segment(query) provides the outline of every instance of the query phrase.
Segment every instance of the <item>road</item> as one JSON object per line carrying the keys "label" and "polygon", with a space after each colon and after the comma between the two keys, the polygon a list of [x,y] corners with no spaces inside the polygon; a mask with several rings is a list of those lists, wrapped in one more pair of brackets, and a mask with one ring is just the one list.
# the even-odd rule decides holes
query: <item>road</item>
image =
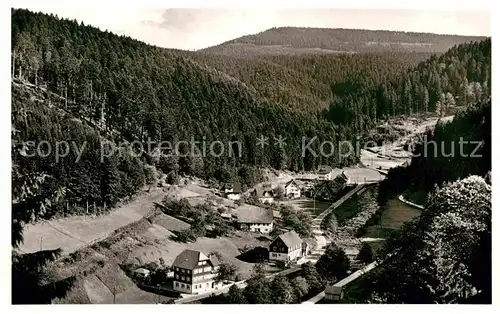
{"label": "road", "polygon": [[316,246],[310,253],[307,257],[302,258],[299,262],[299,264],[310,262],[315,263],[324,252],[328,243],[321,229],[321,224],[324,218],[337,208],[344,202],[355,194],[361,191],[365,186],[365,184],[358,184],[354,189],[350,191],[345,195],[320,214],[313,220],[312,231],[315,237],[316,241]]}

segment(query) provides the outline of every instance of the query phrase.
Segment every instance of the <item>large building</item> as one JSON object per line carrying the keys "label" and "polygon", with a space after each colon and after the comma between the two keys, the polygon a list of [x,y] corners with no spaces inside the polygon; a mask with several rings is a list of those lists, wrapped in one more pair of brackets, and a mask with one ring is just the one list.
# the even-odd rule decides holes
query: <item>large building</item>
{"label": "large building", "polygon": [[218,288],[219,285],[215,281],[217,274],[219,262],[215,255],[206,256],[203,252],[186,249],[177,256],[172,266],[174,270],[174,277],[173,286],[174,290],[184,293],[197,293],[206,292]]}
{"label": "large building", "polygon": [[299,259],[307,254],[309,249],[309,244],[305,241],[303,241],[295,231],[289,231],[279,236],[271,242],[269,249],[269,260],[274,261],[279,261],[290,262]]}
{"label": "large building", "polygon": [[250,231],[253,232],[268,233],[272,231],[273,227],[274,218],[272,210],[256,206],[247,205],[243,205],[235,210],[236,214],[236,222],[240,230]]}

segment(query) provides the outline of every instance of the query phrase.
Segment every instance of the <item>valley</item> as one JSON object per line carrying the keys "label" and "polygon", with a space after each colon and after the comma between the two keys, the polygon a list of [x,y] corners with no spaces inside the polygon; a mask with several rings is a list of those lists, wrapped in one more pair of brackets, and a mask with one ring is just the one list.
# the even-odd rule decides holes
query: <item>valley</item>
{"label": "valley", "polygon": [[[283,27],[274,28],[196,51],[166,49],[56,16],[12,8],[11,131],[12,181],[12,300],[13,304],[224,303],[317,303],[322,292],[366,267],[371,271],[348,283],[347,301],[370,303],[460,303],[470,296],[487,296],[488,286],[476,256],[485,261],[491,229],[491,39],[483,37],[385,31]],[[426,138],[456,147],[459,139],[478,140],[480,158],[445,154],[435,146],[436,157],[413,155],[423,150]],[[468,254],[451,239],[456,238],[469,246]],[[456,274],[451,270],[456,264],[466,270]]]}

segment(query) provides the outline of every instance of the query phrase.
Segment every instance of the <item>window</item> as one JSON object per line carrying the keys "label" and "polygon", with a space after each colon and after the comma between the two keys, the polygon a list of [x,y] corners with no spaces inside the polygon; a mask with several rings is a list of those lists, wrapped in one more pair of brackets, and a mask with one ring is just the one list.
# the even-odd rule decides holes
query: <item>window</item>
{"label": "window", "polygon": [[179,271],[179,268],[177,267],[174,269],[177,271]]}
{"label": "window", "polygon": [[185,270],[183,269],[180,271],[183,273],[185,273]]}
{"label": "window", "polygon": [[179,275],[177,274],[175,274],[175,278],[178,279],[179,277]]}
{"label": "window", "polygon": [[184,282],[185,278],[184,275],[183,277],[182,275],[181,280],[183,280]]}
{"label": "window", "polygon": [[185,288],[185,285],[183,284],[181,284],[181,288]]}
{"label": "window", "polygon": [[179,287],[179,282],[176,282],[176,287]]}
{"label": "window", "polygon": [[192,272],[189,270],[187,270],[187,274],[190,274]]}
{"label": "window", "polygon": [[190,289],[190,285],[188,285],[190,284],[186,285],[186,288]]}

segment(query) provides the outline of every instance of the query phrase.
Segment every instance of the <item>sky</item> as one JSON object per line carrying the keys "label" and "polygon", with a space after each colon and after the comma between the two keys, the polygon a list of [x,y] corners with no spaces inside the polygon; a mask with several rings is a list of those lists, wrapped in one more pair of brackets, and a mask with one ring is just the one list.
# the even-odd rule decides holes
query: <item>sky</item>
{"label": "sky", "polygon": [[487,10],[431,11],[404,9],[327,9],[323,8],[305,9],[242,8],[194,8],[156,9],[107,7],[103,8],[45,7],[29,7],[30,10],[56,14],[60,17],[74,19],[121,35],[125,35],[160,47],[193,50],[205,48],[245,35],[257,33],[273,27],[285,26],[392,30],[467,35],[490,36],[490,15]]}

